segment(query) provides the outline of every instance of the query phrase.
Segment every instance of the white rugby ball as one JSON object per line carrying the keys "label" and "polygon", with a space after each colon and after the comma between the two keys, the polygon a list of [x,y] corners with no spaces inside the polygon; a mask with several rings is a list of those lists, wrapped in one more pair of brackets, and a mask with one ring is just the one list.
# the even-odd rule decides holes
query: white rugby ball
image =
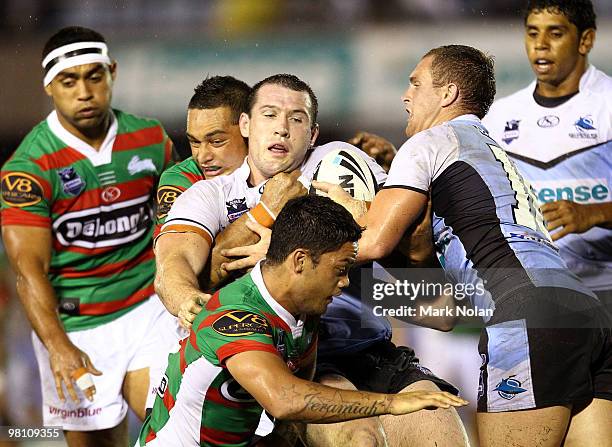
{"label": "white rugby ball", "polygon": [[[337,149],[326,154],[322,159],[317,166],[313,176],[313,180],[323,181],[339,185],[354,198],[360,200],[372,201],[377,191],[378,187],[376,179],[365,160],[359,154],[352,150],[348,149]],[[327,195],[321,191],[315,190],[311,185],[310,194]]]}

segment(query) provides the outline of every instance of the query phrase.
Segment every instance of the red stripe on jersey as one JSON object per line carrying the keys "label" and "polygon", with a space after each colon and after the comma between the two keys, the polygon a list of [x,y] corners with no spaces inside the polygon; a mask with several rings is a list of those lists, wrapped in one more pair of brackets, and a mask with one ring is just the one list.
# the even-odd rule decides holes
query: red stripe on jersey
{"label": "red stripe on jersey", "polygon": [[190,173],[188,172],[182,172],[181,174],[189,180],[191,184],[193,184],[201,180],[204,180],[205,178],[203,175]]}
{"label": "red stripe on jersey", "polygon": [[132,132],[117,135],[114,142],[113,151],[119,151],[130,150],[142,147],[161,143],[164,137],[162,129],[159,125],[153,127],[147,128]]}
{"label": "red stripe on jersey", "polygon": [[207,316],[200,324],[197,330],[199,331],[203,328],[209,326],[211,326],[217,318],[231,311],[223,311],[218,313]]}
{"label": "red stripe on jersey", "polygon": [[188,339],[184,337],[179,343],[180,347],[179,354],[180,369],[181,375],[185,373],[184,372],[187,366],[185,355],[185,352]]}
{"label": "red stripe on jersey", "polygon": [[73,268],[67,268],[54,272],[60,274],[64,278],[100,277],[110,276],[130,269],[137,265],[155,258],[152,248],[144,251],[137,257],[114,263],[105,264],[98,267],[87,270],[77,270]]}
{"label": "red stripe on jersey", "polygon": [[151,441],[156,438],[156,434],[151,427],[150,429],[149,427],[149,432],[146,438],[145,439],[145,444]]}
{"label": "red stripe on jersey", "polygon": [[197,344],[197,336],[195,331],[193,330],[191,330],[189,336],[189,340],[191,345],[196,351],[200,352],[199,346]]}
{"label": "red stripe on jersey", "polygon": [[210,401],[227,407],[234,408],[238,408],[242,409],[253,405],[253,403],[247,403],[235,402],[229,400],[223,397],[217,388],[210,387],[207,392],[205,398],[206,401]]}
{"label": "red stripe on jersey", "polygon": [[237,340],[237,341],[224,344],[215,351],[220,363],[222,363],[229,357],[241,352],[252,351],[266,351],[278,355],[278,352],[275,347],[271,344],[250,340]]}
{"label": "red stripe on jersey", "polygon": [[290,328],[284,320],[278,316],[273,314],[262,312],[263,315],[267,320],[272,322],[273,326],[278,327],[279,327],[288,333],[292,333]]}
{"label": "red stripe on jersey", "polygon": [[[65,246],[61,244],[58,240],[54,238],[53,242],[53,246],[56,251],[62,251],[88,255],[89,256],[95,256],[102,255],[117,249],[115,246],[95,248],[87,248],[75,246]],[[151,246],[153,245],[148,245],[147,248]]]}
{"label": "red stripe on jersey", "polygon": [[51,220],[49,217],[45,217],[17,208],[6,208],[0,212],[1,222],[2,226],[12,225],[23,226],[29,226],[49,228],[51,227]]}
{"label": "red stripe on jersey", "polygon": [[167,387],[162,399],[162,401],[168,412],[173,408],[175,404],[175,400],[170,391],[170,387]]}
{"label": "red stripe on jersey", "polygon": [[138,291],[125,299],[110,301],[99,303],[80,303],[79,310],[80,315],[104,315],[112,313],[128,307],[143,301],[155,293],[153,284],[150,285]]}
{"label": "red stripe on jersey", "polygon": [[156,224],[154,228],[153,239],[154,241],[160,233],[162,228],[163,224]]}
{"label": "red stripe on jersey", "polygon": [[207,303],[205,307],[207,311],[213,311],[220,307],[219,295],[219,291],[218,291],[216,292],[215,292]]}
{"label": "red stripe on jersey", "polygon": [[254,433],[253,431],[245,432],[228,432],[208,427],[201,427],[200,432],[200,443],[208,443],[213,445],[232,444],[244,443],[250,440]]}
{"label": "red stripe on jersey", "polygon": [[173,144],[171,139],[168,136],[166,139],[164,150],[165,151],[164,168],[168,165],[172,157]]}
{"label": "red stripe on jersey", "polygon": [[73,165],[75,163],[86,158],[87,157],[71,147],[65,147],[50,154],[46,154],[33,161],[44,171],[47,171],[61,168]]}

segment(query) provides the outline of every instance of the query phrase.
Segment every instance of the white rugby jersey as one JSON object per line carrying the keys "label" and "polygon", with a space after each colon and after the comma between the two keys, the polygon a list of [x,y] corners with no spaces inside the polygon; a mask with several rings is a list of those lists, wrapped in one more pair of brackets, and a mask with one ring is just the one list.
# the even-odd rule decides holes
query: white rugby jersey
{"label": "white rugby jersey", "polygon": [[[511,157],[524,177],[528,179],[535,189],[539,202],[544,203],[562,199],[584,204],[611,202],[612,172],[612,78],[591,65],[581,78],[578,93],[563,103],[554,107],[545,107],[537,104],[533,96],[536,86],[535,80],[526,88],[495,102],[483,121],[490,134]],[[568,235],[555,242],[567,264],[593,290],[612,290],[612,230],[595,227],[584,233]]]}

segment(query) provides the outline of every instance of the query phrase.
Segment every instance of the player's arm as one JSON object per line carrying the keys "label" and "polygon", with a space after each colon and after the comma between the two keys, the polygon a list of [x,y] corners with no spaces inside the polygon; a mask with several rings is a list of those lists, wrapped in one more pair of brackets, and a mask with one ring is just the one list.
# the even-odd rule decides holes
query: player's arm
{"label": "player's arm", "polygon": [[401,415],[429,407],[446,408],[465,405],[467,402],[460,398],[444,392],[429,392],[421,391],[391,395],[339,389],[330,387],[295,377],[278,355],[264,351],[245,351],[230,357],[226,362],[229,372],[266,410],[276,418],[282,420],[300,421],[310,423],[331,423],[385,414]]}
{"label": "player's arm", "polygon": [[[2,229],[2,235],[10,263],[16,274],[16,282],[17,292],[33,329],[47,349],[58,395],[61,400],[65,400],[62,384],[64,385],[73,401],[78,404],[79,399],[73,385],[76,376],[81,375],[84,367],[89,373],[97,375],[101,374],[91,363],[88,356],[74,345],[68,337],[58,316],[57,307],[58,302],[48,276],[51,257],[51,232],[50,228],[12,225],[5,225]],[[96,388],[92,386],[85,390],[86,397],[92,401]]]}
{"label": "player's arm", "polygon": [[563,227],[558,231],[550,235],[554,241],[555,241],[571,233],[582,233],[596,226],[610,229],[612,226],[612,202],[597,204],[579,204],[575,202],[563,200],[547,203],[541,206],[542,215],[547,222],[547,229],[550,231]]}
{"label": "player's arm", "polygon": [[[251,210],[250,215],[245,214],[222,231],[216,238],[212,252],[210,270],[210,282],[205,286],[210,289],[217,288],[229,277],[229,272],[221,266],[232,260],[227,256],[227,250],[236,247],[241,247],[255,244],[260,240],[260,236],[246,225],[249,220],[254,220],[266,227],[270,227],[278,214],[282,209],[285,203],[292,198],[306,194],[306,189],[298,180],[300,171],[294,171],[290,174],[280,173],[276,175],[266,183],[260,202],[265,205],[258,204],[255,210]],[[254,248],[260,253],[266,254],[267,246]],[[253,265],[244,265],[244,267],[252,267],[258,259],[254,256],[249,258]]]}

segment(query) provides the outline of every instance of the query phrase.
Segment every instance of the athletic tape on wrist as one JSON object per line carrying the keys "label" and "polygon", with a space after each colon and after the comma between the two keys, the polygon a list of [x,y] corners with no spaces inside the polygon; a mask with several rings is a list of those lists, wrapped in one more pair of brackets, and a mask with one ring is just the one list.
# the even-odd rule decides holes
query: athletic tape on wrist
{"label": "athletic tape on wrist", "polygon": [[271,228],[276,218],[273,212],[262,202],[258,204],[248,212],[247,211],[247,216],[253,221],[257,222],[263,226],[267,228]]}

